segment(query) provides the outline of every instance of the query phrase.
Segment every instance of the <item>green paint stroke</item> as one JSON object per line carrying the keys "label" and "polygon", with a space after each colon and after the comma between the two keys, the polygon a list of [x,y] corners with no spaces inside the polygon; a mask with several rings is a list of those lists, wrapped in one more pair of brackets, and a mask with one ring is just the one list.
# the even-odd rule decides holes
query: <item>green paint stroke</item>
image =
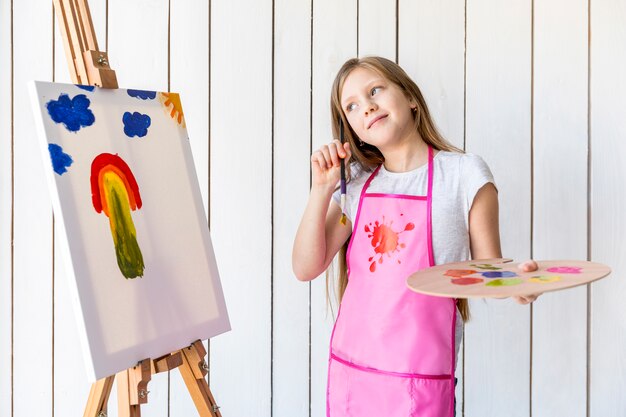
{"label": "green paint stroke", "polygon": [[516,279],[498,279],[492,280],[486,284],[484,285],[489,286],[495,287],[506,286],[510,286],[517,285],[523,283],[523,280],[518,278],[514,278]]}
{"label": "green paint stroke", "polygon": [[497,270],[501,270],[502,268],[495,267],[491,264],[471,264],[471,266],[473,266],[479,269],[488,270],[493,270],[493,271]]}
{"label": "green paint stroke", "polygon": [[136,231],[131,216],[126,193],[124,189],[119,190],[118,187],[123,186],[121,182],[113,181],[110,192],[109,221],[116,252],[117,262],[122,273],[127,279],[130,278],[142,277],[145,267],[143,257],[136,238]]}

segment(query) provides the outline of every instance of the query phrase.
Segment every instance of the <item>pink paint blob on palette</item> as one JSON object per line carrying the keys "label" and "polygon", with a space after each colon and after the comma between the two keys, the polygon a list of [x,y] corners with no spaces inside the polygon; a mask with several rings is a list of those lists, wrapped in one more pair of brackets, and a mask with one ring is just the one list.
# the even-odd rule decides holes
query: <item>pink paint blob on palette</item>
{"label": "pink paint blob on palette", "polygon": [[407,284],[410,289],[423,294],[455,298],[480,298],[505,297],[541,293],[566,289],[586,284],[610,275],[611,270],[608,266],[593,262],[574,260],[555,260],[537,261],[538,269],[530,272],[525,272],[518,268],[518,262],[503,258],[499,259],[476,260],[440,265],[418,271],[407,278]]}

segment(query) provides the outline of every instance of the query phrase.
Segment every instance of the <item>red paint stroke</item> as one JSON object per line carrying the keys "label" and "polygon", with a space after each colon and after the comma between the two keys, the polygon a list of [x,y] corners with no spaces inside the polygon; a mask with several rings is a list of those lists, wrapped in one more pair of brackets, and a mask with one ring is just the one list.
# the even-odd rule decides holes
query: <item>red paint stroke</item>
{"label": "red paint stroke", "polygon": [[472,270],[458,270],[454,269],[452,270],[447,270],[444,274],[445,276],[456,277],[461,277],[473,274],[477,272],[478,271]]}
{"label": "red paint stroke", "polygon": [[451,283],[457,285],[471,285],[481,283],[484,281],[482,278],[470,278],[466,277],[466,278],[451,279]]}
{"label": "red paint stroke", "polygon": [[91,167],[91,179],[90,177],[93,206],[98,213],[104,211],[107,216],[109,216],[109,210],[106,206],[106,202],[102,198],[101,179],[105,172],[113,171],[123,181],[129,198],[129,202],[131,210],[135,210],[142,207],[142,202],[137,182],[133,174],[127,164],[116,154],[102,153],[93,160]]}
{"label": "red paint stroke", "polygon": [[[398,252],[407,246],[399,241],[399,235],[404,232],[413,230],[415,226],[412,222],[407,223],[402,231],[397,232],[393,230],[392,225],[393,221],[385,222],[385,218],[383,215],[383,220],[381,224],[377,221],[364,226],[365,231],[371,240],[371,244],[374,249],[374,255],[368,258],[370,265],[369,270],[374,273],[376,269],[376,263],[383,264],[383,255],[387,254],[389,258],[393,253]],[[399,264],[402,262],[397,260]]]}

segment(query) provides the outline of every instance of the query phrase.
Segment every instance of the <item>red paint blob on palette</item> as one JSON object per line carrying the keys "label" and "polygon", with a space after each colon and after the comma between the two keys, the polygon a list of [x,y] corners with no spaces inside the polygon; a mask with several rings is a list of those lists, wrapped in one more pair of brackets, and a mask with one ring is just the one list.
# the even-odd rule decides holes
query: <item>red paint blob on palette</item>
{"label": "red paint blob on palette", "polygon": [[444,275],[452,277],[462,277],[470,275],[477,272],[478,271],[472,270],[460,270],[455,269],[451,270],[447,270]]}
{"label": "red paint blob on palette", "polygon": [[457,285],[471,285],[481,283],[484,281],[482,278],[477,278],[465,277],[467,278],[463,278],[451,279],[451,283]]}

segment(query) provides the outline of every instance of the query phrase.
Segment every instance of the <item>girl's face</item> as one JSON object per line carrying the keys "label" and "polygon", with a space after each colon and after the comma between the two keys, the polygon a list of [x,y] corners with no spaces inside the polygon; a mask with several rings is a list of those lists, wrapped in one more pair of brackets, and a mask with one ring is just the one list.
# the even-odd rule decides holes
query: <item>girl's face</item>
{"label": "girl's face", "polygon": [[382,152],[410,138],[416,134],[412,113],[412,108],[416,107],[397,86],[386,79],[376,72],[365,68],[357,67],[346,77],[341,95],[341,105],[349,123],[360,139],[367,143],[377,147]]}

